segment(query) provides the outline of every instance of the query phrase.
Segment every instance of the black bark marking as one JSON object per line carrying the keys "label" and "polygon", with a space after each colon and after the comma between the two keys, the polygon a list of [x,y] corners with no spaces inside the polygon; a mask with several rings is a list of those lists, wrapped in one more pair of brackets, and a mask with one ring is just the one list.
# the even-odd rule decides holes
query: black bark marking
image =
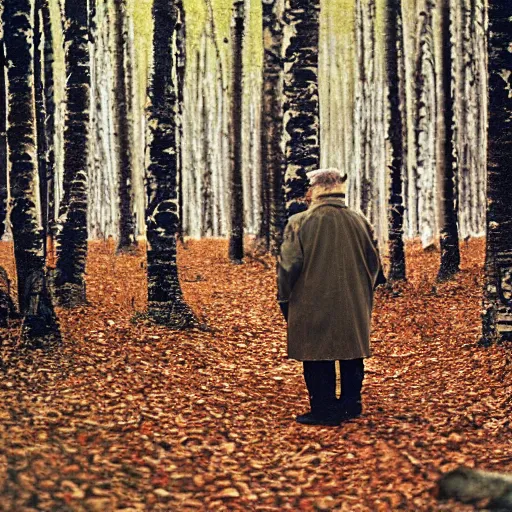
{"label": "black bark marking", "polygon": [[67,28],[65,33],[66,45],[66,66],[67,80],[66,89],[67,111],[64,136],[64,177],[63,181],[64,193],[59,216],[63,219],[62,230],[58,235],[56,293],[61,305],[71,307],[84,303],[86,299],[85,274],[88,235],[87,226],[88,191],[88,171],[90,99],[89,15],[89,0],[66,0],[65,9]]}
{"label": "black bark marking", "polygon": [[440,233],[441,262],[437,280],[445,280],[451,278],[459,271],[460,261],[458,226],[458,219],[456,203],[456,190],[455,183],[457,171],[457,161],[455,156],[454,139],[454,101],[452,91],[453,71],[453,60],[452,56],[453,46],[451,27],[450,0],[443,0],[440,16],[441,21],[442,57],[443,71],[442,75],[443,99],[444,103],[441,111],[444,121],[444,155],[442,181],[441,197],[440,220],[441,224]]}
{"label": "black bark marking", "polygon": [[233,147],[233,156],[231,180],[231,201],[229,245],[229,258],[235,263],[242,263],[244,255],[244,205],[242,171],[242,145],[243,137],[242,114],[243,82],[243,73],[242,48],[244,36],[244,0],[236,0],[233,7],[232,36],[233,60],[232,83],[232,101],[231,124]]}
{"label": "black bark marking", "polygon": [[307,208],[303,200],[308,188],[307,172],[318,169],[320,160],[319,120],[318,67],[319,27],[319,0],[287,0],[284,17],[287,29],[292,31],[285,53],[284,108],[284,120],[287,137],[285,148],[286,164],[285,191],[286,209],[288,217]]}
{"label": "black bark marking", "polygon": [[404,123],[405,95],[403,91],[405,77],[399,73],[400,60],[403,56],[402,11],[401,0],[388,0],[386,25],[388,94],[390,109],[390,116],[388,133],[392,154],[390,169],[391,175],[389,206],[389,242],[390,264],[389,280],[404,280],[406,276],[406,266],[403,233],[404,212],[403,191],[403,177],[407,171],[404,162],[404,156],[406,149],[404,142]]}
{"label": "black bark marking", "polygon": [[136,238],[132,188],[133,172],[133,161],[132,146],[134,142],[131,126],[133,119],[130,115],[129,109],[130,105],[127,70],[129,56],[128,35],[127,5],[126,0],[118,0],[114,1],[115,9],[115,83],[116,105],[115,112],[119,146],[117,151],[119,175],[119,232],[118,251],[132,251],[137,245]]}
{"label": "black bark marking", "polygon": [[176,133],[177,99],[176,88],[173,80],[174,56],[172,50],[178,16],[176,5],[168,0],[155,0],[153,6],[154,37],[153,44],[154,67],[148,93],[151,100],[149,125],[152,133],[152,141],[150,147],[150,161],[146,175],[148,204],[146,212],[148,273],[148,313],[153,320],[176,328],[184,328],[195,325],[196,321],[191,310],[184,300],[179,280],[176,245],[180,221],[178,199]]}
{"label": "black bark marking", "polygon": [[8,68],[9,93],[8,112],[8,140],[10,165],[11,221],[13,230],[14,246],[18,284],[18,293],[20,313],[24,316],[24,334],[41,342],[46,335],[58,336],[58,326],[47,284],[43,243],[43,232],[40,220],[41,216],[38,183],[36,127],[36,116],[34,98],[34,79],[32,6],[30,0],[11,0],[4,4],[3,20],[6,55],[10,64]]}
{"label": "black bark marking", "polygon": [[485,268],[486,272],[483,306],[483,332],[482,343],[487,344],[497,341],[512,341],[512,189],[510,185],[512,181],[512,97],[510,93],[512,89],[512,54],[510,50],[512,42],[512,4],[507,0],[492,0],[489,4],[489,22],[490,30],[489,53],[489,140],[487,194],[487,239]]}

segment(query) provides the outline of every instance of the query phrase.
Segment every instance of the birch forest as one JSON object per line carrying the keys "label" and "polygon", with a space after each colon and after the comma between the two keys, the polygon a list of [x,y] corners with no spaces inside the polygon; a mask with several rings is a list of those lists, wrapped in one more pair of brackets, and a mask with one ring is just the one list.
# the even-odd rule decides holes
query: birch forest
{"label": "birch forest", "polygon": [[[399,5],[399,18],[389,20],[398,26],[398,62],[401,87],[404,140],[403,158],[404,174],[405,236],[411,238],[420,237],[424,247],[437,243],[439,230],[438,177],[442,163],[439,130],[443,120],[443,78],[450,80],[454,105],[454,148],[459,169],[457,183],[460,238],[483,236],[485,229],[486,111],[487,81],[486,15],[483,2],[478,0],[451,2],[449,41],[443,41],[440,26],[445,11],[436,3],[404,0]],[[148,145],[147,89],[153,62],[151,1],[113,3],[99,0],[90,3],[89,24],[91,99],[88,169],[89,183],[88,235],[92,239],[123,239],[126,219],[132,217],[137,237],[145,235],[145,205],[144,174],[146,149]],[[389,110],[386,62],[386,19],[391,16],[384,1],[325,0],[319,15],[318,73],[320,132],[320,167],[336,167],[349,175],[349,203],[369,216],[383,242],[388,236],[387,214],[389,190]],[[182,164],[183,234],[194,238],[227,236],[229,220],[230,107],[232,87],[230,79],[234,50],[231,40],[232,1],[184,1],[185,17],[176,42],[176,72],[180,85],[180,160]],[[258,236],[264,221],[261,124],[266,111],[263,102],[263,73],[271,71],[272,62],[264,62],[262,23],[266,22],[270,50],[280,59],[288,36],[279,2],[245,1],[244,40],[240,47],[243,68],[242,115],[242,171],[245,233]],[[60,202],[63,198],[65,97],[66,80],[63,5],[49,0],[40,30],[46,30],[39,47],[42,59],[52,65],[53,87],[49,117],[51,121],[49,147],[52,152],[51,219],[58,219]],[[124,173],[131,175],[131,207],[127,212],[119,192]],[[443,48],[451,44],[451,69],[446,78],[442,70]]]}
{"label": "birch forest", "polygon": [[[510,441],[512,378],[512,9],[511,0],[0,0],[0,511],[326,510],[359,511],[512,509]],[[288,219],[307,209],[308,172],[334,168],[347,177],[346,206],[363,214],[373,229],[386,277],[375,291],[371,338],[372,357],[366,361],[363,415],[336,428],[300,429],[289,416],[307,403],[300,365],[286,358],[287,327],[277,304],[276,269]]]}

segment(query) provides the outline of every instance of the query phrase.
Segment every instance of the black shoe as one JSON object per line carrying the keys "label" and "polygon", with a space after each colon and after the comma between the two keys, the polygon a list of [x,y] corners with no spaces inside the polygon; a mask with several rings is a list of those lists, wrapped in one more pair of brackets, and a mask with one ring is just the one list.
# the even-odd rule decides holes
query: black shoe
{"label": "black shoe", "polygon": [[296,421],[301,424],[308,425],[334,426],[338,426],[342,420],[338,419],[338,415],[334,416],[317,416],[311,412],[296,416]]}
{"label": "black shoe", "polygon": [[344,422],[359,417],[362,413],[362,405],[361,401],[348,400],[340,399],[338,406],[338,413],[339,421]]}

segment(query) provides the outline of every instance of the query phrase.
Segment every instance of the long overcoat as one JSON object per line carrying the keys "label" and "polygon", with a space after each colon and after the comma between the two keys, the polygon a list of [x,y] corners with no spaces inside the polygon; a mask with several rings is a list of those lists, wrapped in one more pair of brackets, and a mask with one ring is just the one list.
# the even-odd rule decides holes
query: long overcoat
{"label": "long overcoat", "polygon": [[286,227],[278,265],[278,301],[288,303],[288,357],[300,361],[341,360],[370,357],[370,330],[374,287],[381,268],[381,263],[371,227],[364,216],[345,206],[343,196],[339,194],[321,195],[307,210],[291,217]]}

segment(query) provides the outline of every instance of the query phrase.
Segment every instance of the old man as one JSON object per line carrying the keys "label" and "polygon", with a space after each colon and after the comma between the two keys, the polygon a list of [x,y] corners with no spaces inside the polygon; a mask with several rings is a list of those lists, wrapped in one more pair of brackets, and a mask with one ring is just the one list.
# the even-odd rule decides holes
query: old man
{"label": "old man", "polygon": [[[345,199],[347,177],[334,168],[307,173],[311,185],[308,194],[309,209],[291,217],[286,227],[278,267],[278,300],[288,323],[288,357],[303,362],[305,383],[309,392],[311,411],[296,417],[298,423],[313,425],[336,425],[360,415],[362,411],[361,393],[364,374],[364,358],[370,357],[370,329],[374,287],[384,281],[379,255],[370,225],[363,215],[347,207]],[[336,397],[335,361],[339,361],[341,381],[341,397]]]}

